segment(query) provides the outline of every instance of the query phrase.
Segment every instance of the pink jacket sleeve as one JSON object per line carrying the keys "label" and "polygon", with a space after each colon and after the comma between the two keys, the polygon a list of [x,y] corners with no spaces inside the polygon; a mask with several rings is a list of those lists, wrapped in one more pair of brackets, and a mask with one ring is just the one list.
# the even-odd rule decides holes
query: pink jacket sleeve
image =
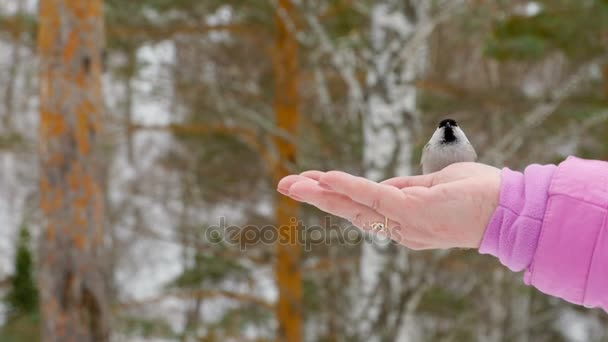
{"label": "pink jacket sleeve", "polygon": [[601,307],[608,312],[608,162],[586,160],[570,157],[559,165],[530,165],[522,174],[505,168],[502,172],[502,182],[499,204],[488,225],[479,252],[496,256],[505,266],[514,271],[525,271],[524,282],[547,294],[590,307]]}

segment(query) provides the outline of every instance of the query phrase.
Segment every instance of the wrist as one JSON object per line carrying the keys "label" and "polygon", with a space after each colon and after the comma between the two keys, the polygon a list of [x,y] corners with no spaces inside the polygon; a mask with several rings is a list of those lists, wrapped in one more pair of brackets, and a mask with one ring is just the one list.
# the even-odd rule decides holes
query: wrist
{"label": "wrist", "polygon": [[529,266],[535,253],[545,211],[550,181],[557,166],[551,165],[531,165],[522,173],[505,168],[501,171],[501,183],[498,204],[488,223],[479,248],[480,253],[493,255],[499,258],[502,263],[513,271],[521,271]]}

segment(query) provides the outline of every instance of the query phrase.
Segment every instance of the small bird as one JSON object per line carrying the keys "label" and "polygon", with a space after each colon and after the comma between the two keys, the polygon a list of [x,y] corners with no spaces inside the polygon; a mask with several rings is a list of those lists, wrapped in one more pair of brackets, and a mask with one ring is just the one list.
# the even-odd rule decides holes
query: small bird
{"label": "small bird", "polygon": [[452,119],[445,119],[440,122],[438,127],[423,150],[421,159],[422,173],[427,174],[439,171],[449,165],[458,162],[472,162],[476,161],[477,157],[475,150],[467,138],[463,131],[458,125],[456,121]]}

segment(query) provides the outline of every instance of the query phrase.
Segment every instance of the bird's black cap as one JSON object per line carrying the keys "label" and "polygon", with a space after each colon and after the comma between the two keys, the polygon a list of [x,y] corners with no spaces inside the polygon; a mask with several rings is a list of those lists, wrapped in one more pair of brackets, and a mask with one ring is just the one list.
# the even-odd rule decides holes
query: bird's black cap
{"label": "bird's black cap", "polygon": [[443,119],[439,124],[439,128],[447,126],[449,124],[451,126],[458,126],[456,121],[452,119]]}

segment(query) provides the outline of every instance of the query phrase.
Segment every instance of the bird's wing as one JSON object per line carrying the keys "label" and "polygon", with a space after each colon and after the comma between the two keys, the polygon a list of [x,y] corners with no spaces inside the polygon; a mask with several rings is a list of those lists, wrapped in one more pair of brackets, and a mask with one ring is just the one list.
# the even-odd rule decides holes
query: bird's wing
{"label": "bird's wing", "polygon": [[[421,156],[421,158],[419,166],[419,170],[421,174],[425,174],[425,169],[424,167],[427,154],[428,151],[430,147],[430,142],[424,146]],[[427,166],[428,168],[428,165]]]}
{"label": "bird's wing", "polygon": [[430,146],[430,142],[429,141],[424,147],[422,151],[420,162],[421,167],[424,163],[426,153],[428,150]]}
{"label": "bird's wing", "polygon": [[472,145],[472,144],[469,143],[469,145],[474,157],[473,160],[473,161],[477,161],[478,157],[478,156],[475,149]]}

